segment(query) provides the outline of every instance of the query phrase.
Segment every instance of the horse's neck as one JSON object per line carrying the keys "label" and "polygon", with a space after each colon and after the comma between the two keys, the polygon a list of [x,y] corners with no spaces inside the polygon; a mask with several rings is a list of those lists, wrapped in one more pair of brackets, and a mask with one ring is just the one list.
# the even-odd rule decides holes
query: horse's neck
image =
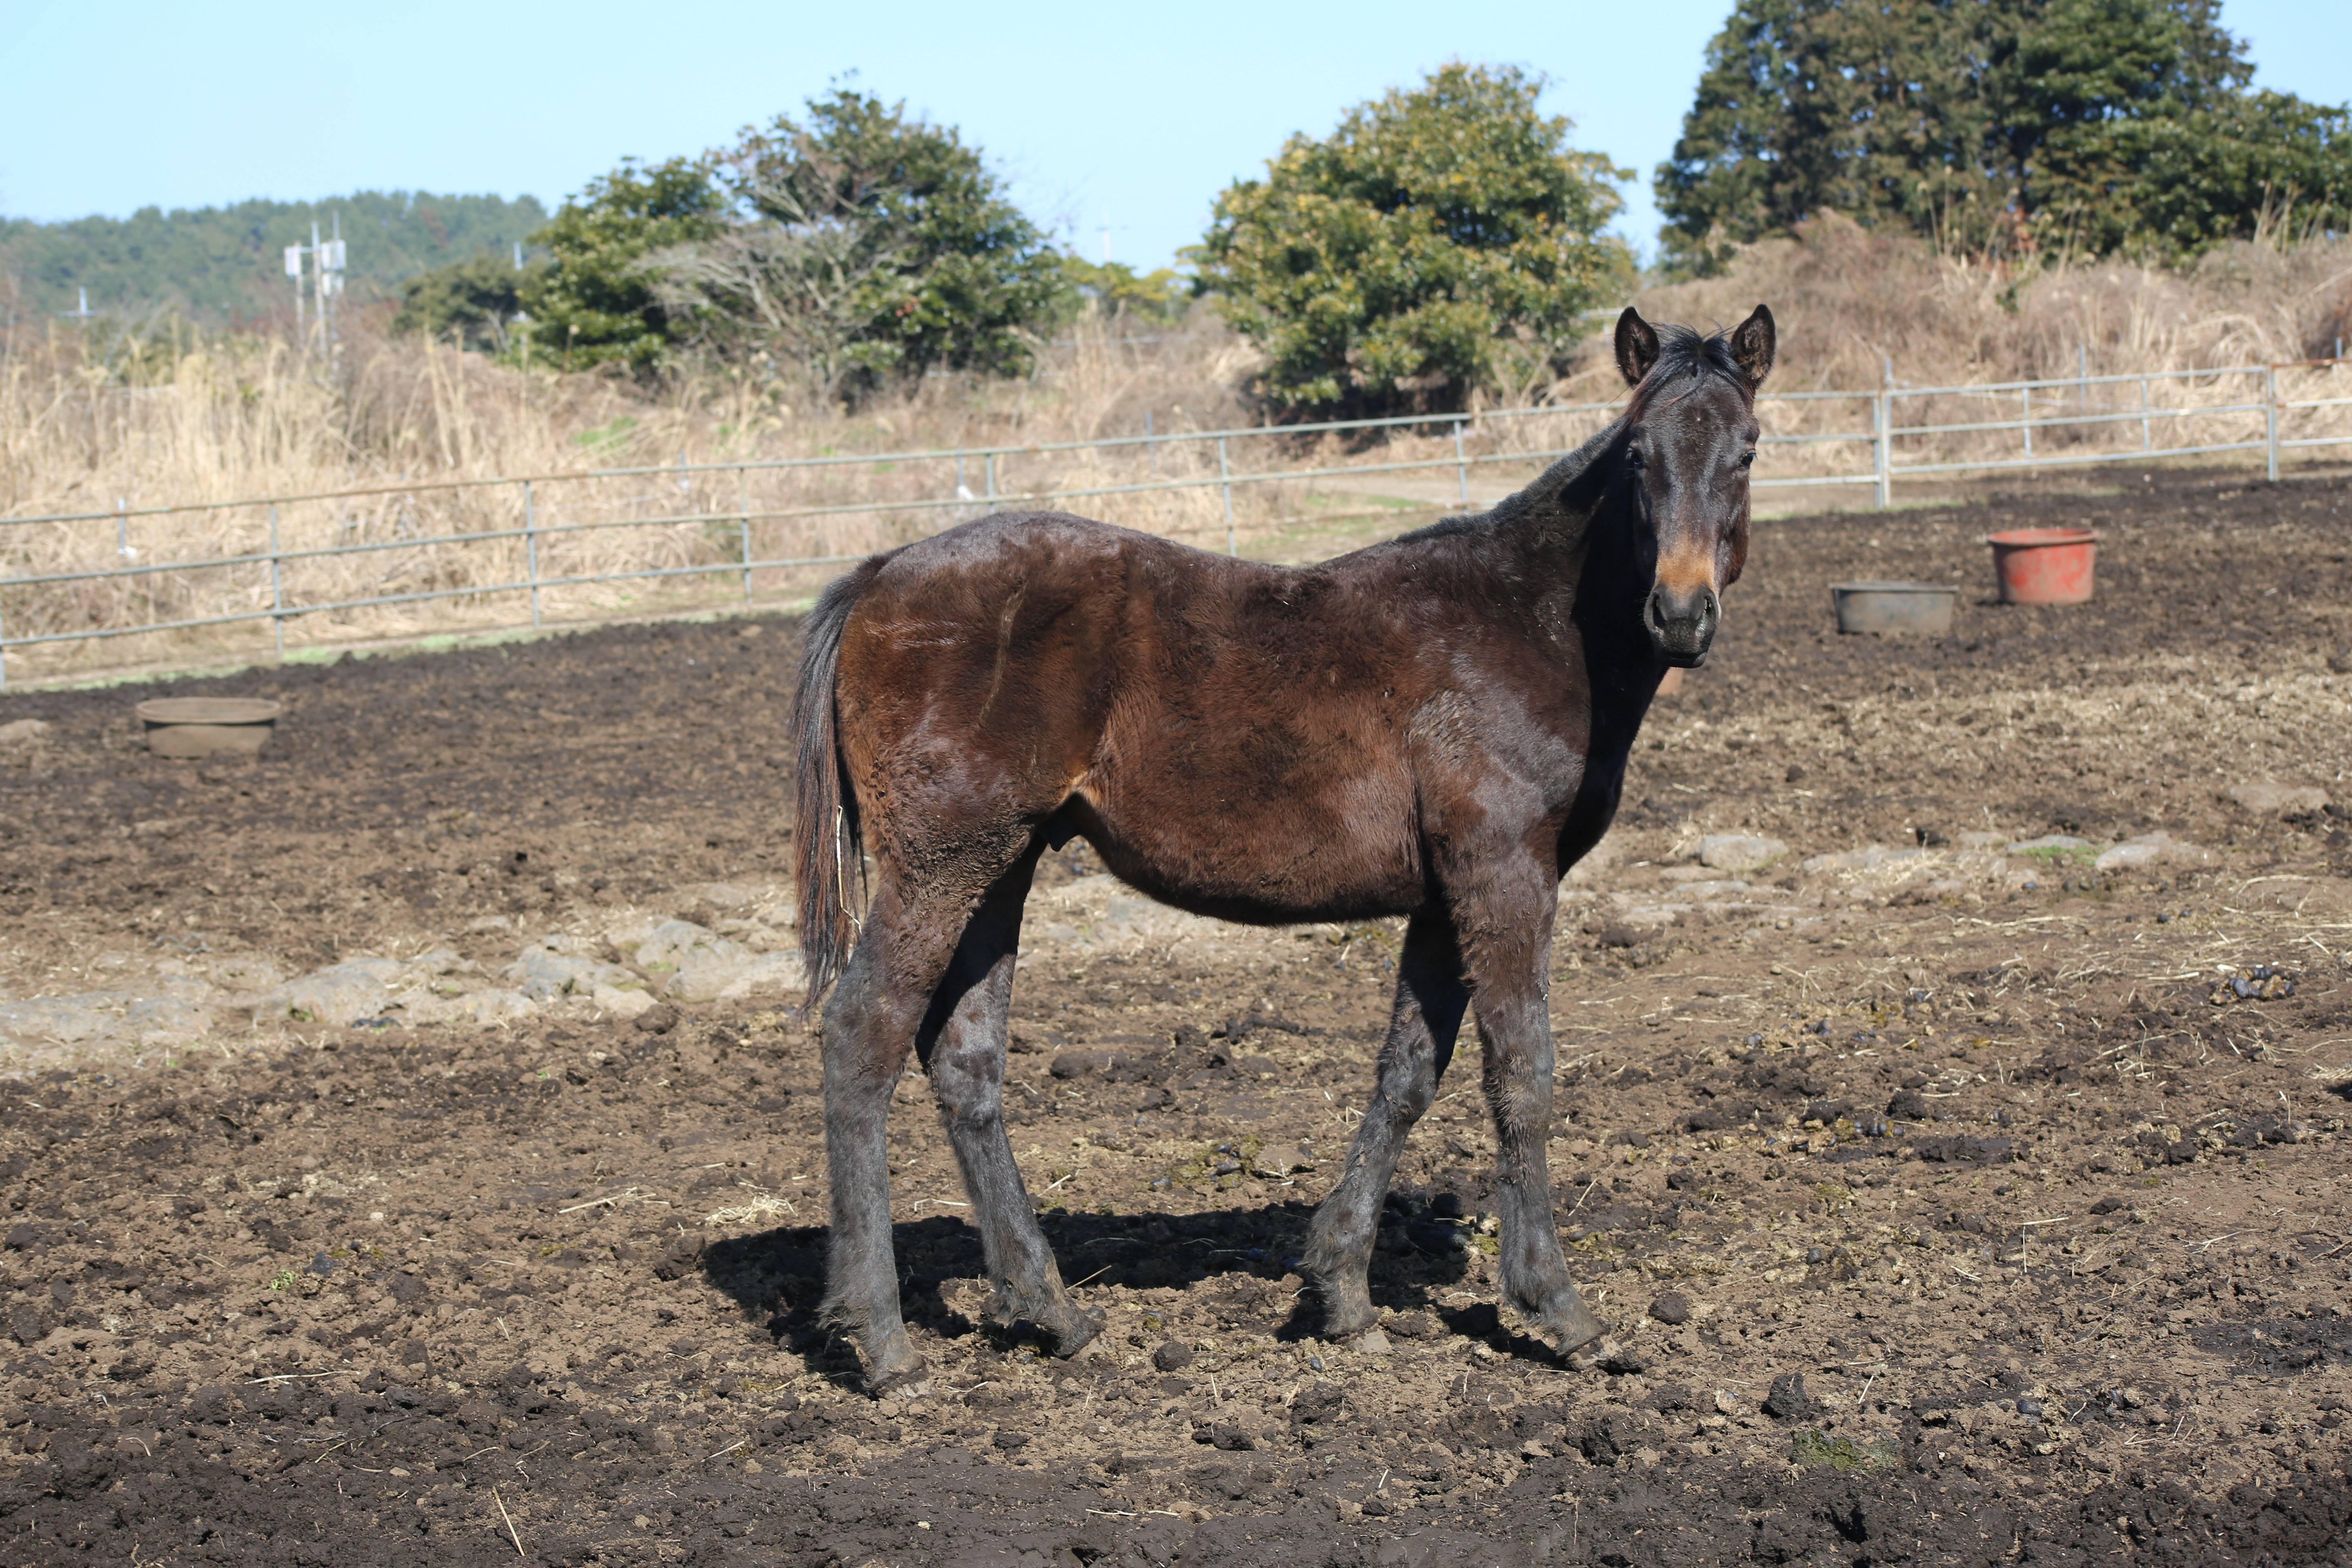
{"label": "horse's neck", "polygon": [[1626,487],[1614,487],[1602,493],[1587,516],[1574,563],[1573,617],[1578,629],[1591,696],[1595,743],[1630,745],[1654,696],[1661,674],[1654,641],[1642,618],[1641,607],[1649,585],[1650,570],[1642,548],[1642,519],[1637,502]]}

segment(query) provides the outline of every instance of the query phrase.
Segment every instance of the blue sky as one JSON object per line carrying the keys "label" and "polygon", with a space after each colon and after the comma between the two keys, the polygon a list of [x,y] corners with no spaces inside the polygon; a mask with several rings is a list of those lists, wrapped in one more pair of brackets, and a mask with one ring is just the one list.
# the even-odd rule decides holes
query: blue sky
{"label": "blue sky", "polygon": [[[851,69],[864,87],[960,127],[995,159],[1031,213],[1065,233],[1085,252],[1154,266],[1198,237],[1218,190],[1256,171],[1291,131],[1326,132],[1346,108],[1452,58],[1519,63],[1554,79],[1546,107],[1578,120],[1577,142],[1636,170],[1621,229],[1646,249],[1657,227],[1648,175],[1669,150],[1727,0],[1651,0],[1646,4],[1360,4],[1353,6],[1039,5],[706,5],[675,11],[596,0],[526,8],[415,0],[394,9],[135,3],[96,8],[28,5],[10,17],[11,86],[0,99],[0,215],[51,219],[267,197],[299,201],[362,188],[531,194],[552,205],[627,153],[655,158],[704,149],[798,103]],[[2352,5],[2344,0],[2223,0],[2226,25],[2251,40],[2260,82],[2331,103],[2352,100]]]}

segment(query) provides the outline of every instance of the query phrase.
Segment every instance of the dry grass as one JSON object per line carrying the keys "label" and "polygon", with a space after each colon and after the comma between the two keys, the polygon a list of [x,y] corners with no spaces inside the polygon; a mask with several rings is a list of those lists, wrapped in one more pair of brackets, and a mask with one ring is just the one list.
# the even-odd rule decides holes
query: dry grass
{"label": "dry grass", "polygon": [[[803,596],[835,569],[827,564],[593,584],[580,577],[729,566],[749,543],[761,561],[853,556],[987,510],[992,471],[980,448],[1010,448],[992,470],[999,500],[1193,480],[1195,488],[1097,494],[1070,506],[1128,525],[1223,547],[1228,519],[1213,442],[1046,453],[1061,443],[1250,426],[1252,352],[1202,308],[1179,326],[1130,334],[1089,321],[1019,383],[934,378],[907,395],[853,412],[803,409],[727,375],[681,378],[656,393],[593,377],[535,374],[356,326],[331,373],[268,337],[50,331],[0,343],[0,518],[252,501],[114,521],[0,524],[0,576],[104,571],[119,575],[7,591],[0,614],[7,636],[113,629],[297,605],[463,590],[465,596],[306,614],[284,623],[289,647],[512,624],[529,616],[522,487],[447,484],[530,475],[542,613],[553,620]],[[2105,264],[2020,277],[1959,262],[1829,219],[1798,240],[1755,247],[1725,279],[1650,289],[1637,301],[1653,318],[1716,325],[1769,300],[1780,322],[1783,356],[1773,391],[1876,390],[1890,361],[1898,386],[2212,369],[2326,354],[2352,316],[2352,243],[2233,247],[2179,274]],[[1232,522],[1255,554],[1301,559],[1382,534],[1457,502],[1452,435],[1426,426],[1367,446],[1362,436],[1235,440],[1225,458],[1237,474],[1418,461],[1439,468],[1235,486]],[[11,651],[12,679],[270,647],[268,621]],[[1468,438],[1473,498],[1502,494],[1607,416],[1569,412],[1480,425]],[[1612,405],[1622,391],[1598,336],[1548,398],[1555,405]],[[1897,461],[2013,457],[2015,431],[1904,439]],[[1863,404],[1771,404],[1769,426],[1780,434],[1867,429]],[[1868,469],[1866,447],[1774,447],[1766,471],[1783,477]],[[2014,417],[2012,395],[1904,399],[1897,423]],[[2259,412],[2153,422],[2156,443],[2259,438]],[[375,550],[288,559],[275,585],[265,561],[172,574],[147,569],[170,562],[268,553],[274,499],[373,491],[278,502],[274,521],[281,551]],[[2247,400],[2245,379],[2153,382],[2150,406],[2206,408]],[[2037,416],[2137,408],[2139,389],[2093,386],[2035,399]],[[2137,419],[2038,434],[2042,449],[2137,447]],[[728,465],[919,451],[946,457],[785,470]],[[2287,435],[2352,430],[2352,407],[2293,415]],[[2296,373],[2287,395],[2345,395],[2323,373]],[[583,480],[551,478],[623,467],[668,470]]]}

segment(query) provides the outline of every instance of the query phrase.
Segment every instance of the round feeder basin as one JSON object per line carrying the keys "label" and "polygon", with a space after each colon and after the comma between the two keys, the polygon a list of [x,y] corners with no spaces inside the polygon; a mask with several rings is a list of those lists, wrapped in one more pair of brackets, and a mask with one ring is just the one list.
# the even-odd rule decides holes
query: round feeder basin
{"label": "round feeder basin", "polygon": [[1943,635],[1949,632],[1958,586],[1890,582],[1863,582],[1831,584],[1834,613],[1840,633]]}
{"label": "round feeder basin", "polygon": [[2093,597],[2097,533],[2093,530],[2070,528],[2014,530],[1988,535],[1985,540],[1992,548],[2000,602],[2017,605],[2063,605],[2085,603]]}
{"label": "round feeder basin", "polygon": [[148,749],[155,755],[176,758],[194,758],[226,753],[253,755],[263,750],[272,737],[282,704],[266,700],[206,698],[154,699],[138,704],[135,711],[144,725]]}

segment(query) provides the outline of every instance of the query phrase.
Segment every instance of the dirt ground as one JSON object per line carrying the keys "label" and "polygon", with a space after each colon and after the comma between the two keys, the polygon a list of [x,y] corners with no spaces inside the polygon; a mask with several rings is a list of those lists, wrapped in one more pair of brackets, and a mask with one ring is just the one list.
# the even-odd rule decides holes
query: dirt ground
{"label": "dirt ground", "polygon": [[[525,645],[1,701],[0,1000],[32,1020],[57,996],[118,1023],[17,1041],[0,1094],[0,1560],[12,1563],[1481,1564],[2341,1563],[2350,1560],[2352,968],[2352,484],[2131,474],[2100,493],[2037,489],[1955,507],[1764,523],[1714,656],[1645,731],[1617,831],[1566,888],[1552,994],[1561,1067],[1552,1168],[1572,1266],[1628,1349],[1607,1371],[1567,1372],[1494,1310],[1488,1130],[1467,1063],[1412,1142],[1372,1277],[1384,1331],[1351,1347],[1325,1342],[1287,1261],[1349,1135],[1388,1004],[1395,926],[1247,932],[1156,911],[1104,881],[1078,845],[1048,863],[1015,999],[1014,1141],[1066,1276],[1109,1323],[1094,1353],[1063,1363],[980,1323],[980,1249],[922,1082],[905,1083],[891,1138],[904,1293],[933,1379],[916,1398],[866,1399],[849,1351],[814,1325],[825,1198],[814,1047],[777,979],[789,782],[782,731],[794,630],[784,621],[613,628]],[[280,696],[289,715],[257,763],[168,763],[139,745],[130,704],[156,693]],[[1983,531],[2045,521],[2103,531],[2098,601],[2069,611],[1992,605]],[[1834,636],[1825,584],[1881,576],[1963,584],[1954,634],[1910,642]],[[404,973],[358,1001],[303,1003],[299,978],[378,960]],[[663,929],[737,965],[692,995],[688,967],[646,958]],[[534,994],[521,950],[584,966]],[[133,1027],[134,996],[183,1005]]]}

